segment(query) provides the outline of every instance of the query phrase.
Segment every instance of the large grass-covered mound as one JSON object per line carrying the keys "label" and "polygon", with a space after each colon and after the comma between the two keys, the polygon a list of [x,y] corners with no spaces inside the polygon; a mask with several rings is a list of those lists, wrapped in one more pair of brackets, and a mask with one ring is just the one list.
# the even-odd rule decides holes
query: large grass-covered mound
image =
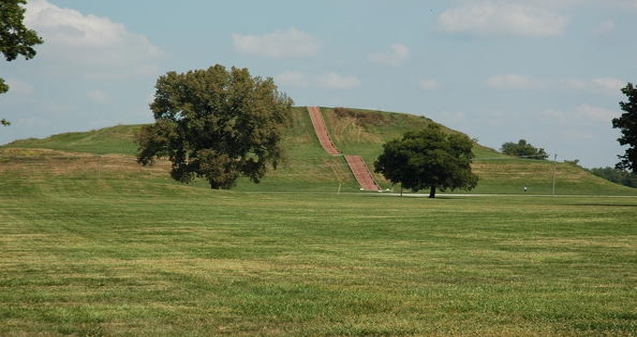
{"label": "large grass-covered mound", "polygon": [[[114,127],[91,131],[59,134],[43,139],[29,139],[17,141],[0,148],[0,160],[17,165],[21,162],[43,161],[39,170],[30,173],[28,166],[21,170],[36,179],[38,174],[46,174],[46,167],[54,167],[59,171],[61,166],[78,167],[72,171],[80,177],[94,177],[107,178],[111,176],[124,177],[128,175],[137,179],[148,176],[156,179],[162,176],[157,170],[168,170],[169,165],[161,162],[157,167],[141,168],[135,162],[134,155],[137,149],[132,139],[141,125],[120,125]],[[524,185],[530,188],[528,194],[547,194],[636,195],[637,190],[617,185],[590,174],[578,167],[569,164],[516,158],[505,156],[492,149],[476,144],[473,169],[480,178],[478,186],[472,193],[494,193],[515,194],[522,193]],[[292,112],[291,120],[288,126],[284,145],[287,152],[285,163],[276,170],[271,170],[261,184],[254,184],[241,180],[236,190],[249,191],[357,191],[358,187],[343,158],[328,155],[319,145],[305,107],[295,107]],[[334,144],[345,154],[362,155],[372,171],[374,161],[381,152],[383,143],[391,139],[400,137],[406,131],[420,129],[432,121],[426,117],[407,114],[344,108],[321,108]],[[379,176],[374,176],[384,189],[399,189]],[[206,187],[203,182],[194,186]]]}

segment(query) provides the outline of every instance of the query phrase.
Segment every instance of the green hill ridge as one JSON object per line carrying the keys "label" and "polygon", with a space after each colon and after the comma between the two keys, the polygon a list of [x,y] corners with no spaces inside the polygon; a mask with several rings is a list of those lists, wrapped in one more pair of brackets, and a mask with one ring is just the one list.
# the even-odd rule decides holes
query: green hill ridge
{"label": "green hill ridge", "polygon": [[[170,163],[160,162],[152,167],[142,167],[135,162],[136,146],[132,139],[142,125],[119,125],[112,127],[84,132],[63,133],[42,139],[28,139],[15,141],[0,148],[0,176],[12,176],[29,181],[71,180],[80,185],[94,180],[103,181],[123,180],[132,182],[141,188],[149,188],[154,184],[177,186],[168,175]],[[524,185],[529,187],[527,194],[594,195],[637,195],[637,190],[614,184],[591,174],[579,167],[566,163],[515,158],[503,155],[495,150],[476,144],[473,168],[480,178],[479,186],[470,193],[522,194]],[[285,162],[276,170],[270,170],[260,184],[254,184],[242,179],[235,189],[239,191],[275,191],[348,192],[358,191],[358,187],[343,158],[329,155],[321,147],[315,135],[306,107],[294,107],[284,143],[287,152]],[[361,155],[371,169],[376,157],[381,153],[384,142],[401,136],[404,132],[421,128],[434,121],[423,116],[401,113],[348,108],[332,108],[322,107],[321,110],[333,141],[343,153]],[[385,190],[394,188],[381,175],[375,175],[376,179]],[[208,185],[201,180],[192,186],[204,188]]]}

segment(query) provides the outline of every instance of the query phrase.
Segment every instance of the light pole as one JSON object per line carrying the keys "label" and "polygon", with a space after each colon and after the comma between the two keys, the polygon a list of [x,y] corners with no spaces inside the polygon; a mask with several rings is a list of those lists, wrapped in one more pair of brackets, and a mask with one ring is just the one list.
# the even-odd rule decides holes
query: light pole
{"label": "light pole", "polygon": [[557,163],[556,160],[558,155],[556,154],[555,153],[554,158],[553,172],[552,181],[552,195],[555,196],[555,184]]}

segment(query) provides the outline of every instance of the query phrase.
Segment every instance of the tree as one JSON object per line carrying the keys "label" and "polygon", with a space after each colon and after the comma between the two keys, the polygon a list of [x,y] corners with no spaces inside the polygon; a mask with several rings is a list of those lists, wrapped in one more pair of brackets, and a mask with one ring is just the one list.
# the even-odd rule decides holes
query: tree
{"label": "tree", "polygon": [[385,178],[394,183],[400,183],[402,187],[410,189],[414,192],[428,188],[430,189],[429,198],[435,198],[436,188],[442,191],[460,189],[472,190],[477,184],[478,178],[471,170],[473,141],[464,134],[444,132],[439,125],[433,123],[419,131],[412,131],[405,133],[401,139],[395,139],[383,144],[383,152],[374,163],[375,172],[383,174]]}
{"label": "tree", "polygon": [[536,148],[529,143],[523,139],[519,139],[518,143],[508,142],[504,143],[501,148],[501,153],[512,156],[542,160],[548,159],[548,156],[543,148]]}
{"label": "tree", "polygon": [[587,171],[597,176],[617,184],[620,184],[628,187],[637,188],[637,172],[629,172],[625,170],[612,167],[603,167],[598,168],[592,168]]}
{"label": "tree", "polygon": [[[20,55],[24,56],[27,60],[32,58],[37,54],[32,46],[43,43],[43,40],[38,36],[36,32],[25,27],[23,23],[25,10],[21,5],[26,4],[26,0],[3,0],[0,4],[0,50],[7,61],[13,61]],[[9,86],[0,77],[0,94],[5,93],[9,90]],[[0,119],[0,124],[5,126],[10,124],[6,119]]]}
{"label": "tree", "polygon": [[205,70],[195,70],[184,73],[168,72],[157,80],[155,98],[150,105],[156,123],[143,126],[136,138],[139,148],[137,159],[141,165],[150,165],[159,157],[168,157],[172,164],[171,177],[178,181],[187,183],[198,177],[207,179],[212,189],[228,189],[234,186],[239,176],[245,176],[257,184],[265,175],[269,163],[275,168],[284,154],[280,144],[284,124],[288,120],[293,101],[284,94],[280,93],[271,78],[251,77],[248,69],[232,67],[229,71],[221,65],[216,65]]}
{"label": "tree", "polygon": [[621,146],[628,145],[628,149],[626,149],[624,155],[618,156],[621,161],[615,165],[617,169],[630,170],[633,172],[637,172],[637,89],[632,83],[628,83],[625,87],[621,89],[622,93],[627,96],[628,101],[619,103],[621,108],[624,112],[621,116],[612,120],[613,128],[617,128],[621,130],[622,136],[617,139]]}

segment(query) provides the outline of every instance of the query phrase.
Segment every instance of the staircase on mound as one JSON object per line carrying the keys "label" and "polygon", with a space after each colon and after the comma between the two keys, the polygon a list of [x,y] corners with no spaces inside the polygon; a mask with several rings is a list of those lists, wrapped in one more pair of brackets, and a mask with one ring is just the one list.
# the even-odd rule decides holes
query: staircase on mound
{"label": "staircase on mound", "polygon": [[321,113],[318,107],[308,107],[308,109],[313,126],[320,143],[327,152],[332,155],[340,155],[341,153],[335,146],[331,140],[325,123]]}
{"label": "staircase on mound", "polygon": [[[356,179],[362,190],[370,190],[379,191],[381,189],[374,179],[362,157],[357,155],[344,155],[345,159],[349,167]],[[343,155],[336,147],[331,140],[324,120],[319,108],[317,107],[308,107],[308,111],[315,131],[320,143],[327,152],[332,155]]]}

